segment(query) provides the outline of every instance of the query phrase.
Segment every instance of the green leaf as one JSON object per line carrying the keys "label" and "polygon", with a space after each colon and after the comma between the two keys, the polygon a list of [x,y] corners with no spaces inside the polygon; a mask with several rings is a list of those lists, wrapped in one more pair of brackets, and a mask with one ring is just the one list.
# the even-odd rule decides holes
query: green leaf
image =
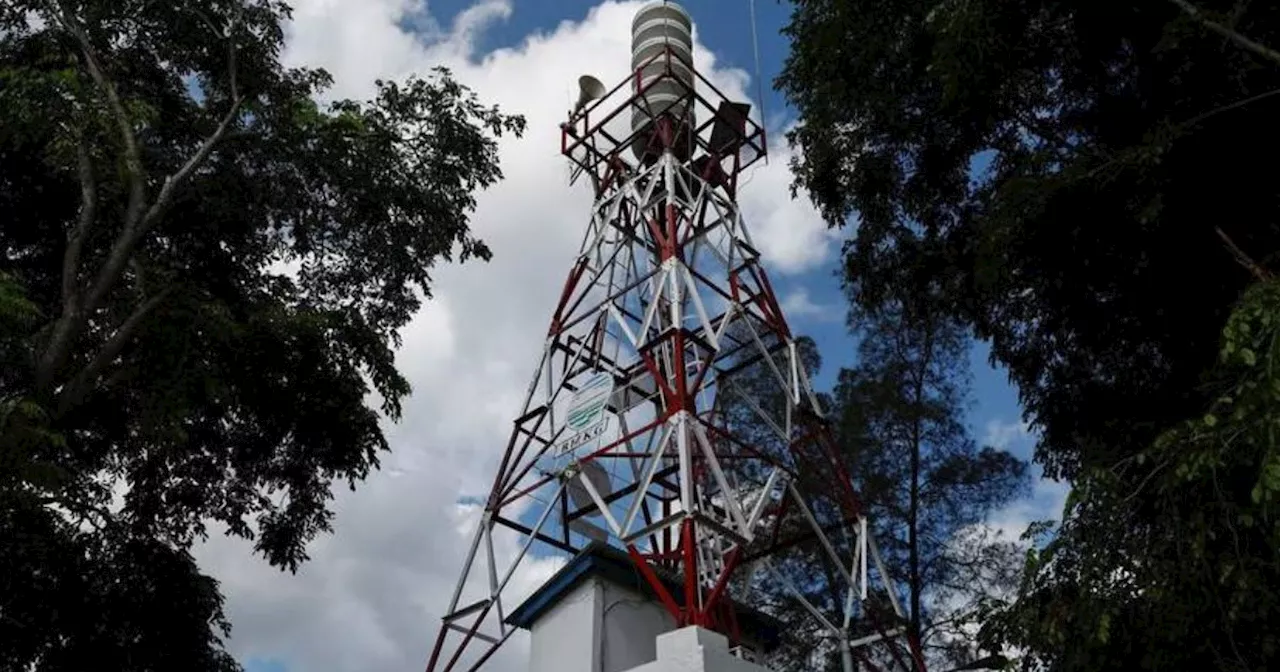
{"label": "green leaf", "polygon": [[[240,667],[224,649],[222,597],[188,554],[212,526],[250,540],[267,563],[296,571],[310,544],[332,529],[334,491],[340,482],[354,488],[377,467],[410,386],[395,357],[403,329],[429,299],[440,266],[490,254],[471,226],[478,193],[501,180],[497,137],[523,133],[523,120],[486,103],[444,71],[429,71],[397,83],[345,82],[374,96],[328,104],[332,77],[322,71],[282,63],[290,9],[276,0],[82,0],[54,3],[19,0],[0,4],[0,387],[0,637],[4,669],[44,670],[92,659],[105,669],[229,672]],[[96,199],[77,269],[62,273],[84,193]],[[62,304],[70,293],[97,298],[79,317]],[[243,114],[228,117],[233,84],[244,101]],[[127,220],[137,206],[154,218],[146,228]],[[91,73],[83,51],[91,46],[102,71]],[[226,137],[207,143],[226,117]],[[111,497],[116,487],[129,493],[120,503]]]}

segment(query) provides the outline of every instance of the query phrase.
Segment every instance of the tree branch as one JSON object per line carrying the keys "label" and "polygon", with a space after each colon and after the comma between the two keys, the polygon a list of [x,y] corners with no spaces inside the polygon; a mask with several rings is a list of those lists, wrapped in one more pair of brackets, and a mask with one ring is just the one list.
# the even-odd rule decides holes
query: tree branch
{"label": "tree branch", "polygon": [[1161,470],[1172,462],[1172,458],[1166,458],[1154,467],[1146,474],[1132,491],[1120,500],[1120,504],[1126,504],[1140,495],[1152,478]]}
{"label": "tree branch", "polygon": [[1209,30],[1231,41],[1240,47],[1254,54],[1271,61],[1276,65],[1280,65],[1280,52],[1252,40],[1232,29],[1208,18],[1197,8],[1186,0],[1169,0],[1190,17]]}
{"label": "tree branch", "polygon": [[126,223],[136,220],[141,211],[145,194],[145,180],[139,147],[127,113],[113,84],[106,78],[92,43],[83,28],[70,15],[60,0],[56,5],[51,2],[51,9],[56,20],[75,38],[85,59],[86,67],[91,77],[106,99],[124,147],[126,165],[130,183],[128,204],[126,210]]}
{"label": "tree branch", "polygon": [[1280,94],[1280,88],[1272,90],[1229,103],[1200,114],[1178,125],[1178,129],[1188,128],[1216,115],[1222,113],[1230,111],[1271,97]]}
{"label": "tree branch", "polygon": [[140,298],[145,299],[148,294],[146,279],[142,265],[136,255],[130,259],[130,266],[133,272],[135,279],[136,288]]}
{"label": "tree branch", "polygon": [[[129,181],[129,196],[126,208],[126,232],[141,212],[145,195],[145,178],[143,174],[140,151],[127,114],[115,88],[105,76],[95,50],[86,32],[71,16],[62,1],[49,0],[48,5],[54,20],[75,38],[84,59],[89,75],[106,100],[124,148],[127,177]],[[70,301],[64,300],[62,312],[53,328],[49,342],[39,360],[36,372],[36,386],[42,393],[50,390],[57,371],[66,361],[72,343],[83,327],[88,313],[94,308],[75,298]],[[64,273],[64,290],[68,278]]]}
{"label": "tree branch", "polygon": [[160,216],[171,201],[174,194],[207,159],[239,114],[242,102],[237,85],[237,48],[234,36],[240,20],[239,11],[224,31],[228,41],[228,78],[232,98],[230,106],[215,129],[200,145],[196,152],[174,173],[166,177],[158,195],[141,219],[132,223],[126,222],[126,229],[113,247],[109,257],[85,302],[87,310],[94,310],[118,280],[128,258],[139,241],[159,220]]}
{"label": "tree branch", "polygon": [[202,143],[200,147],[177,172],[166,178],[158,196],[143,218],[138,233],[139,237],[152,227],[178,187],[189,178],[191,174],[203,164],[214,148],[222,139],[240,111],[241,100],[236,98],[214,132]]}
{"label": "tree branch", "polygon": [[62,299],[64,311],[77,312],[78,294],[77,280],[79,273],[79,263],[84,241],[96,215],[97,197],[97,187],[89,150],[82,131],[77,131],[78,176],[81,189],[81,205],[78,219],[68,236],[67,246],[64,253],[62,273]]}
{"label": "tree branch", "polygon": [[1250,272],[1258,281],[1266,281],[1272,279],[1272,274],[1256,262],[1246,253],[1236,245],[1229,235],[1225,233],[1221,227],[1215,227],[1215,232],[1223,241],[1228,250],[1239,264]]}
{"label": "tree branch", "polygon": [[1034,117],[1029,118],[1021,112],[1015,112],[1016,121],[1025,129],[1039,137],[1049,144],[1054,145],[1057,150],[1064,153],[1076,151],[1077,147],[1072,144],[1064,137],[1043,124],[1033,121]]}
{"label": "tree branch", "polygon": [[931,635],[943,627],[972,617],[976,612],[976,610],[968,609],[959,609],[949,617],[933,621],[923,626],[922,639],[926,638],[926,634]]}
{"label": "tree branch", "polygon": [[[145,234],[156,224],[175,193],[207,159],[239,114],[241,103],[237,82],[237,47],[235,37],[242,11],[237,12],[222,35],[228,40],[228,74],[231,97],[230,107],[213,132],[200,145],[196,152],[173,174],[165,178],[162,188],[150,207],[146,207],[146,178],[136,137],[125,109],[113,84],[107,79],[93,45],[84,29],[73,17],[61,0],[48,0],[48,6],[56,21],[76,39],[91,77],[106,99],[124,146],[129,195],[123,226],[93,282],[82,295],[71,301],[64,301],[64,309],[53,328],[49,342],[39,360],[36,375],[37,389],[46,394],[54,388],[54,379],[69,357],[71,345],[84,328],[90,314],[94,312],[118,282],[133,252]],[[68,280],[64,274],[64,290]]]}
{"label": "tree branch", "polygon": [[59,395],[58,402],[59,413],[63,413],[82,400],[89,387],[98,377],[120,354],[135,334],[142,323],[156,307],[173,293],[175,286],[170,285],[146,300],[119,326],[97,354],[93,358],[72,380]]}

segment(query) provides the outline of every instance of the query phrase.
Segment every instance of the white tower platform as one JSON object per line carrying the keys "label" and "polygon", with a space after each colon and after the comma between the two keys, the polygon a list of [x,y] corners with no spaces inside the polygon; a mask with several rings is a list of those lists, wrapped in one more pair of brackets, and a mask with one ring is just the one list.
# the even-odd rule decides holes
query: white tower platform
{"label": "white tower platform", "polygon": [[690,626],[659,635],[656,640],[656,660],[631,669],[631,672],[766,672],[767,668],[735,656],[729,648],[727,639],[721,634],[696,626]]}

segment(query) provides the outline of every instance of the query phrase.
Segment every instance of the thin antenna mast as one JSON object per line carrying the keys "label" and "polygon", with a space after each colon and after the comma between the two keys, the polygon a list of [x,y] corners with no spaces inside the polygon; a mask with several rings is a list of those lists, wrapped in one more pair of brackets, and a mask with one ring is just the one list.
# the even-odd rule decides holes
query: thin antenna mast
{"label": "thin antenna mast", "polygon": [[[757,24],[755,6],[755,0],[748,0],[752,37],[757,95],[757,101],[760,111],[761,126],[767,129],[768,120],[766,115],[761,68],[761,62],[759,50]],[[768,156],[767,151],[764,160],[768,166]]]}

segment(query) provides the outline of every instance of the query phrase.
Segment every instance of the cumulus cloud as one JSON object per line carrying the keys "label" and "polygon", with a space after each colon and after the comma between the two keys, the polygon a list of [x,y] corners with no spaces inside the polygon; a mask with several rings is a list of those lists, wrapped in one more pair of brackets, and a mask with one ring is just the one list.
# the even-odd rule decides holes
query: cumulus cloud
{"label": "cumulus cloud", "polygon": [[[1039,477],[1033,481],[1030,495],[1015,501],[992,514],[983,526],[985,531],[995,533],[1005,540],[1016,541],[1033,521],[1059,520],[1068,490],[1067,484]],[[1022,420],[1004,420],[996,418],[986,422],[983,443],[994,448],[1011,451],[1017,454],[1027,454],[1036,437],[1029,423]]]}
{"label": "cumulus cloud", "polygon": [[986,423],[983,444],[1002,450],[1007,450],[1015,446],[1025,443],[1031,436],[1031,429],[1029,423],[1021,420],[1007,421],[999,419],[992,419]]}
{"label": "cumulus cloud", "polygon": [[844,317],[844,307],[837,305],[815,303],[806,287],[800,286],[785,294],[781,301],[781,307],[785,315],[794,318],[807,318],[819,321],[838,321]]}
{"label": "cumulus cloud", "polygon": [[1060,520],[1069,487],[1067,483],[1040,478],[1033,482],[1032,491],[1029,497],[1018,500],[993,514],[986,525],[998,532],[1004,540],[1018,540],[1032,522]]}
{"label": "cumulus cloud", "polygon": [[[487,101],[527,116],[527,136],[500,142],[505,182],[480,195],[473,228],[495,252],[493,261],[441,268],[436,274],[435,297],[405,330],[398,362],[415,387],[400,423],[386,427],[394,451],[384,459],[384,468],[355,491],[335,490],[336,534],[316,541],[309,550],[312,560],[291,576],[268,568],[241,542],[216,537],[197,550],[201,565],[221,581],[234,629],[229,645],[237,657],[309,672],[407,670],[423,668],[475,524],[476,509],[458,503],[486,493],[540,351],[546,323],[585,230],[590,198],[586,186],[568,187],[566,164],[559,155],[559,127],[579,75],[588,70],[606,82],[620,80],[628,70],[629,24],[638,3],[607,2],[546,32],[530,34],[517,46],[477,54],[477,39],[496,22],[510,20],[518,10],[503,0],[481,0],[443,24],[418,0],[296,0],[284,58],[289,64],[324,67],[336,77],[332,97],[368,98],[376,78],[399,79],[443,64]],[[768,268],[775,274],[801,273],[830,257],[835,239],[806,201],[790,199],[786,148],[775,144],[771,161],[752,172],[742,200],[745,216]],[[701,72],[732,99],[747,99],[748,75],[718,63],[710,51],[699,44],[694,55]],[[529,592],[561,565],[557,557],[538,557],[526,562],[515,579],[518,591]],[[527,643],[517,636],[490,665],[491,670],[523,670]],[[509,557],[516,549],[511,541],[497,536],[495,553]]]}

